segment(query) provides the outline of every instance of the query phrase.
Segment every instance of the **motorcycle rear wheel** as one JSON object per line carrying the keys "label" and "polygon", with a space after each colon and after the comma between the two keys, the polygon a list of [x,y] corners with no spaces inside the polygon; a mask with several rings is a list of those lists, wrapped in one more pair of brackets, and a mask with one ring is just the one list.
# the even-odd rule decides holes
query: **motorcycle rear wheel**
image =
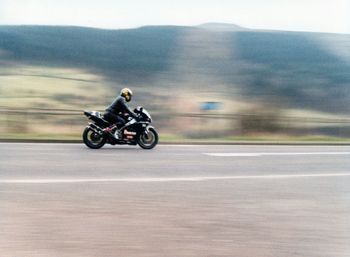
{"label": "motorcycle rear wheel", "polygon": [[91,128],[87,127],[86,127],[83,133],[83,140],[86,146],[87,146],[92,149],[98,149],[104,146],[106,142],[106,138],[102,135],[102,136],[93,131]]}

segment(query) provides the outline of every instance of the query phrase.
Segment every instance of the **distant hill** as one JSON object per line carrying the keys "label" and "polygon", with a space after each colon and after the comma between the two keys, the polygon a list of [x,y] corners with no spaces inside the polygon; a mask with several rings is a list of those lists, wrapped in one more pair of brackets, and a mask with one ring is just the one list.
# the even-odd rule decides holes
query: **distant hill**
{"label": "distant hill", "polygon": [[205,23],[198,26],[198,28],[201,28],[216,31],[223,31],[230,32],[241,31],[245,31],[249,29],[233,24],[225,23]]}
{"label": "distant hill", "polygon": [[107,79],[138,86],[159,87],[166,89],[184,87],[191,87],[198,90],[219,91],[229,96],[254,101],[265,101],[277,102],[287,107],[302,108],[334,112],[350,113],[350,43],[350,35],[273,31],[265,31],[247,30],[235,25],[210,23],[195,27],[161,26],[149,26],[136,29],[114,30],[107,30],[78,27],[32,26],[0,26],[0,71],[2,66],[21,64],[44,66],[85,68],[92,73],[103,75]]}

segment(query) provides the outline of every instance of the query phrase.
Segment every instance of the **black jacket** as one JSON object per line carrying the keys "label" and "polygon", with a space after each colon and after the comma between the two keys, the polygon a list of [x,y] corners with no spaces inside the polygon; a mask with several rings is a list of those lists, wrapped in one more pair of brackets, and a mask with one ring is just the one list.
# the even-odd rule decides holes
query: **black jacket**
{"label": "black jacket", "polygon": [[110,112],[116,114],[120,114],[127,113],[131,116],[135,118],[138,116],[127,106],[127,105],[124,97],[120,96],[118,96],[113,102],[106,110],[108,112]]}

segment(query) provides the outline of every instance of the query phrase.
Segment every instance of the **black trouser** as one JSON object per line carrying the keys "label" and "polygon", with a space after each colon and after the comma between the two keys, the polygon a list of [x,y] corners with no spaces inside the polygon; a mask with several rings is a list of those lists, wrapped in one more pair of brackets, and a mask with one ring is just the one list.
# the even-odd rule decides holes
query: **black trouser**
{"label": "black trouser", "polygon": [[124,118],[121,117],[121,116],[111,112],[106,111],[108,112],[104,113],[104,119],[108,121],[109,123],[113,124],[117,124],[117,125],[120,129],[125,123],[126,122]]}

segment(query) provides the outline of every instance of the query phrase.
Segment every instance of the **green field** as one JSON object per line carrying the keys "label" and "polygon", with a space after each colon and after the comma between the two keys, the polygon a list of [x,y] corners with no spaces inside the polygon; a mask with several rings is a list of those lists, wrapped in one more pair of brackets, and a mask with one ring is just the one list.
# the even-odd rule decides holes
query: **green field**
{"label": "green field", "polygon": [[90,106],[99,108],[103,107],[105,103],[109,101],[108,88],[102,77],[89,73],[83,70],[62,68],[55,68],[32,66],[18,66],[9,68],[1,68],[0,83],[0,106],[11,108],[30,108],[63,109],[81,109]]}

